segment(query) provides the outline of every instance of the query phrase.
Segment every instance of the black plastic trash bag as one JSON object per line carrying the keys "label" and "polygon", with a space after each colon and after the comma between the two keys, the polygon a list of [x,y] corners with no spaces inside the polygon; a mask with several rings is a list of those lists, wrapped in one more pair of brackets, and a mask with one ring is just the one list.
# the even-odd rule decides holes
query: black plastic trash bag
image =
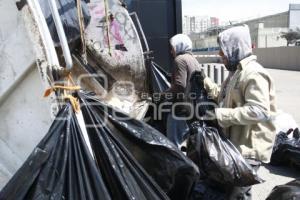
{"label": "black plastic trash bag", "polygon": [[150,89],[152,93],[160,93],[166,91],[169,87],[170,89],[170,77],[167,72],[162,69],[159,65],[152,61],[150,62],[149,63],[147,67],[150,69],[148,69],[150,78]]}
{"label": "black plastic trash bag", "polygon": [[[147,123],[165,135],[167,135],[167,125],[166,127],[168,115],[170,113],[164,112],[166,113],[162,113],[161,118],[158,118],[159,114],[160,114],[157,108],[158,108],[160,104],[164,102],[163,97],[162,99],[161,93],[167,90],[171,86],[170,82],[170,78],[167,72],[162,69],[162,67],[161,67],[154,62],[150,60],[149,59],[146,63],[147,68],[149,92],[153,102],[154,106],[150,106],[146,115]],[[163,107],[166,108],[166,106]]]}
{"label": "black plastic trash bag", "polygon": [[284,185],[277,186],[273,189],[271,193],[267,198],[266,200],[296,200],[300,199],[300,181],[299,179],[290,182]]}
{"label": "black plastic trash bag", "polygon": [[[51,127],[47,135],[35,149],[28,159],[0,193],[0,199],[10,200],[51,199],[59,199],[80,200],[84,199],[95,200],[126,199],[131,200],[133,199],[146,200],[152,199],[157,200],[165,200],[169,199],[161,189],[136,161],[121,143],[119,143],[111,133],[102,128],[98,136],[93,142],[93,153],[95,160],[88,149],[75,116],[69,104],[60,113],[57,118],[63,120],[56,120]],[[94,131],[88,130],[89,138],[94,138]]]}
{"label": "black plastic trash bag", "polygon": [[[211,111],[215,109],[216,105],[215,101],[208,96],[207,92],[204,87],[204,83],[201,76],[202,76],[200,71],[195,71],[191,76],[188,86],[188,90],[187,101],[192,104],[194,109],[188,112],[195,112],[193,113],[192,113],[194,117],[191,121],[199,120],[199,117],[203,117],[206,113],[207,111]],[[208,121],[207,119],[206,123],[212,123],[212,120]]]}
{"label": "black plastic trash bag", "polygon": [[216,120],[209,120],[208,118],[204,118],[207,112],[214,110],[215,104],[213,100],[209,98],[204,86],[201,74],[201,72],[196,71],[191,76],[189,88],[189,93],[194,95],[189,100],[193,105],[198,114],[194,113],[194,118],[190,123],[190,130],[187,145],[187,156],[193,160],[199,168],[200,170],[201,179],[207,179],[222,185],[243,186],[248,186],[262,182],[262,180],[258,177],[256,173],[243,157],[237,149],[224,135]]}
{"label": "black plastic trash bag", "polygon": [[199,180],[195,185],[192,193],[191,200],[227,200],[225,192],[219,190],[219,188],[215,187],[214,187],[203,180]]}
{"label": "black plastic trash bag", "polygon": [[[292,130],[292,129],[286,133],[282,132],[279,133],[276,138],[271,158],[271,162],[269,162],[273,165],[290,165],[300,169],[300,134],[299,129]],[[292,133],[294,134],[291,138],[287,137]]]}
{"label": "black plastic trash bag", "polygon": [[188,140],[187,149],[187,155],[190,159],[194,161],[199,168],[202,179],[208,179],[214,181],[223,185],[241,186],[248,186],[256,184],[263,182],[262,181],[236,148],[228,139],[226,139],[218,129],[213,127],[206,127],[205,122],[195,122],[191,124],[191,132]]}
{"label": "black plastic trash bag", "polygon": [[[56,2],[62,23],[67,39],[68,43],[72,42],[80,38],[80,29],[78,17],[77,6],[76,0],[56,0]],[[60,46],[60,41],[57,33],[55,24],[52,15],[48,1],[52,1],[50,0],[39,0],[40,4],[50,32],[53,40],[56,46]],[[90,0],[81,0],[81,4],[84,21],[86,27],[89,23],[91,18],[87,4]]]}
{"label": "black plastic trash bag", "polygon": [[[92,96],[88,94],[79,93],[82,103],[82,110],[86,124],[90,127],[89,130],[93,148],[94,149],[97,160],[101,161],[102,157],[97,158],[99,147],[96,147],[103,136],[110,136],[112,144],[117,144],[116,147],[111,147],[109,151],[113,151],[117,147],[122,149],[127,154],[131,154],[143,168],[158,184],[168,195],[172,200],[184,200],[189,198],[193,185],[199,176],[197,166],[173,145],[168,139],[155,129],[143,122],[130,118],[126,115],[111,108],[103,104]],[[96,126],[98,128],[92,128]]]}
{"label": "black plastic trash bag", "polygon": [[[151,106],[146,116],[149,119],[148,124],[155,128],[168,137],[168,139],[172,142],[178,147],[180,146],[185,139],[188,127],[185,120],[179,120],[174,117],[171,112],[173,104],[177,102],[182,102],[184,99],[179,99],[171,94],[171,92],[167,99],[166,96],[161,96],[161,94],[171,87],[170,80],[171,82],[171,77],[164,69],[154,62],[150,61],[147,66],[150,80],[149,83],[153,103],[156,104],[156,108],[162,108],[160,109],[153,109]],[[176,116],[182,116],[186,110],[184,106],[177,105],[175,109]],[[154,119],[153,115],[154,116],[161,116],[161,119]],[[170,110],[167,112],[161,112],[161,110]],[[169,103],[164,105],[163,103]]]}
{"label": "black plastic trash bag", "polygon": [[173,113],[169,113],[167,117],[167,135],[168,139],[172,142],[179,148],[180,148],[182,144],[186,139],[189,132],[189,127],[186,121],[187,120],[177,119],[171,114]]}
{"label": "black plastic trash bag", "polygon": [[111,199],[108,191],[96,165],[86,146],[77,121],[70,106],[70,104],[61,110],[47,134],[37,146],[22,166],[3,189],[0,193],[0,200],[19,200],[42,199],[68,199],[72,200],[81,199]]}

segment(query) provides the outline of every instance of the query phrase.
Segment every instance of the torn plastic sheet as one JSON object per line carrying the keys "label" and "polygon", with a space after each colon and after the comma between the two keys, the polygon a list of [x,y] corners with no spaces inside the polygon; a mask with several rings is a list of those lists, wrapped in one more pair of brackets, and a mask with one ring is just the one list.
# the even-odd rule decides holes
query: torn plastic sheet
{"label": "torn plastic sheet", "polygon": [[[102,199],[106,200],[115,199],[145,199],[165,199],[169,199],[161,189],[136,161],[130,153],[112,136],[103,130],[97,141],[93,141],[93,147],[98,146],[94,151],[96,160],[93,159],[86,145],[77,120],[69,104],[61,110],[46,136],[41,141],[23,165],[17,172],[3,189],[0,194],[0,199],[10,200],[37,199],[62,199],[79,200],[84,199],[97,200]],[[89,136],[92,133],[88,132]]]}

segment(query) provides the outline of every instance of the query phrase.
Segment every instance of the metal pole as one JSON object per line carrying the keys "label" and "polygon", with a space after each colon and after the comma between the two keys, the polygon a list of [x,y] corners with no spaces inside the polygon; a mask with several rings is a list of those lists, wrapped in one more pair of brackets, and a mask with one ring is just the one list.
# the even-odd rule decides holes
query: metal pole
{"label": "metal pole", "polygon": [[149,52],[150,51],[148,43],[143,30],[139,19],[136,12],[133,12],[129,14],[132,15],[136,18],[136,21],[139,28],[141,34],[144,41],[145,46],[146,50],[146,52]]}
{"label": "metal pole", "polygon": [[211,73],[211,67],[212,66],[208,65],[207,66],[208,73],[207,74],[209,78],[212,78]]}
{"label": "metal pole", "polygon": [[63,53],[65,59],[66,67],[68,70],[72,69],[73,65],[72,59],[66,36],[65,34],[58,10],[56,2],[56,0],[48,0],[53,18],[56,28],[57,32],[61,45]]}
{"label": "metal pole", "polygon": [[221,82],[222,84],[225,79],[225,69],[222,65],[221,68]]}
{"label": "metal pole", "polygon": [[219,70],[217,68],[215,64],[214,66],[214,79],[215,83],[220,84],[219,81],[219,73],[218,75]]}

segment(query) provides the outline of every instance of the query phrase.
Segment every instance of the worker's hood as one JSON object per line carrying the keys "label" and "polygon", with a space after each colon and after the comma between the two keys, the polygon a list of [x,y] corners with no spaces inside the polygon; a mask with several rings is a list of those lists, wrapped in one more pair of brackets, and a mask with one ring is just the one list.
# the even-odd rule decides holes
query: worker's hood
{"label": "worker's hood", "polygon": [[187,53],[192,51],[192,42],[190,38],[186,35],[182,34],[177,34],[170,39],[170,43],[173,48],[174,48],[176,55]]}
{"label": "worker's hood", "polygon": [[226,30],[220,33],[218,37],[218,42],[220,47],[228,61],[228,63],[226,67],[229,71],[235,71],[240,61],[249,56],[252,54],[252,50],[251,39],[250,35],[249,28],[246,24],[242,26],[234,27]]}

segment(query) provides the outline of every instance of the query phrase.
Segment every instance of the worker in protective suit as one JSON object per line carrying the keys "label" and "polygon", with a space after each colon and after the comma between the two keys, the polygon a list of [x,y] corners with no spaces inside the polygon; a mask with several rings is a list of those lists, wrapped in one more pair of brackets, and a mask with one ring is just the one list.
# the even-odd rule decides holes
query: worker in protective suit
{"label": "worker in protective suit", "polygon": [[[274,83],[268,72],[257,62],[256,57],[252,54],[251,39],[248,25],[231,28],[220,33],[218,37],[218,41],[220,48],[220,55],[226,68],[229,72],[229,76],[220,87],[202,73],[205,88],[211,97],[215,99],[218,103],[219,107],[215,109],[214,115],[227,136],[252,166],[257,171],[261,162],[269,162],[271,157],[272,149],[276,134],[272,120],[276,112]],[[228,199],[251,199],[251,187],[230,187],[226,189],[228,195]]]}
{"label": "worker in protective suit", "polygon": [[[185,97],[186,92],[188,83],[193,72],[200,69],[199,63],[193,55],[192,52],[192,42],[188,36],[183,34],[177,34],[170,39],[171,53],[173,56],[175,65],[172,72],[172,77],[171,86],[168,90],[164,92],[165,99],[169,100],[171,99],[174,106],[174,103],[184,102],[186,98]],[[176,119],[176,117],[180,117],[180,115],[184,115],[184,105],[178,105],[173,107],[176,112],[172,114],[171,112],[167,118],[167,137],[174,143],[179,147],[184,140],[184,136],[188,131],[188,127],[186,121],[180,119]]]}

